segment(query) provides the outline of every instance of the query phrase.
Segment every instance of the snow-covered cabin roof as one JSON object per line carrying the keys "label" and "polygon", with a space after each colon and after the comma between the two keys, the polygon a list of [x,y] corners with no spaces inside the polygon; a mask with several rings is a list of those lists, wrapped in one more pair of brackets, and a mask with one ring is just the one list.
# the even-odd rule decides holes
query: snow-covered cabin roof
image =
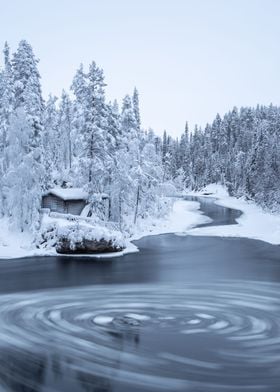
{"label": "snow-covered cabin roof", "polygon": [[80,188],[64,188],[56,187],[58,188],[53,188],[48,190],[45,194],[46,195],[51,194],[56,196],[63,200],[67,201],[68,200],[87,200],[88,196],[87,192],[84,191]]}

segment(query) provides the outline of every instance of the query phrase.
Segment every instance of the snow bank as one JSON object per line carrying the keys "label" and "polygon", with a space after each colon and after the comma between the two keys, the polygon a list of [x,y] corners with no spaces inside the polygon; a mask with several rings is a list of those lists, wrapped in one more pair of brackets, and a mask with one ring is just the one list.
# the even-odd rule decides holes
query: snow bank
{"label": "snow bank", "polygon": [[104,240],[109,243],[111,241],[114,246],[122,249],[125,245],[124,237],[120,232],[116,231],[111,231],[105,227],[99,226],[91,226],[88,224],[70,224],[66,226],[57,227],[56,234],[59,238],[63,238],[68,239],[74,248],[75,243],[80,242],[84,240],[88,240],[90,241],[95,240],[97,241]]}
{"label": "snow bank", "polygon": [[59,236],[69,237],[73,242],[78,241],[83,238],[91,240],[93,239],[97,240],[103,239],[107,241],[111,241],[117,247],[121,248],[125,247],[124,251],[111,253],[90,255],[92,254],[78,255],[72,255],[76,257],[79,256],[89,257],[93,256],[98,258],[103,257],[110,257],[122,255],[128,253],[139,251],[133,244],[127,243],[121,233],[115,230],[111,230],[99,225],[92,225],[86,222],[79,224],[75,221],[68,220],[61,218],[54,218],[44,215],[41,229],[36,238],[30,233],[21,233],[10,228],[7,219],[0,219],[0,259],[19,258],[34,256],[58,256],[55,247]]}
{"label": "snow bank", "polygon": [[[83,248],[83,241],[95,241],[100,242],[100,249],[107,246],[118,250],[118,251],[104,254],[102,253],[85,253],[86,254],[73,253],[74,257],[80,256],[89,257],[98,257],[102,256],[106,257],[125,253],[124,251],[119,251],[119,249],[124,249],[129,248],[127,252],[132,252],[132,247],[128,247],[123,234],[118,230],[106,227],[98,218],[94,219],[62,214],[52,214],[49,215],[45,214],[42,221],[41,230],[36,240],[36,243],[42,251],[45,250],[45,255],[52,254],[57,254],[55,250],[57,246],[61,248],[61,241],[66,241],[66,249],[69,245],[73,251],[76,249]],[[86,246],[98,246],[98,244],[89,244]],[[60,250],[58,253],[64,252]]]}
{"label": "snow bank", "polygon": [[248,201],[242,198],[238,199],[234,197],[230,197],[225,187],[217,184],[211,184],[198,193],[192,193],[195,195],[202,195],[205,197],[216,197],[217,199],[215,203],[222,206],[240,210],[244,213],[237,219],[238,224],[234,225],[220,226],[197,228],[189,230],[187,234],[195,235],[231,237],[241,237],[261,240],[273,244],[280,244],[280,215],[267,212],[253,202]]}
{"label": "snow bank", "polygon": [[[237,220],[238,224],[234,225],[194,228],[198,225],[209,222],[211,220],[200,212],[198,202],[173,199],[174,203],[169,214],[162,218],[156,219],[151,217],[141,220],[140,218],[133,230],[132,236],[126,240],[120,237],[114,237],[116,240],[125,245],[125,249],[120,252],[102,254],[86,255],[73,255],[73,257],[92,257],[96,258],[113,257],[118,257],[128,253],[137,252],[138,248],[131,242],[145,236],[172,233],[179,235],[214,236],[229,237],[241,237],[262,240],[272,244],[280,244],[280,215],[266,212],[256,205],[255,203],[229,196],[225,188],[220,185],[214,184],[208,186],[200,192],[192,192],[193,195],[216,198],[215,204],[240,210],[244,213]],[[34,239],[30,233],[20,233],[9,229],[8,219],[0,219],[0,258],[4,259],[37,256],[58,255],[52,245],[49,238],[50,248],[36,249]],[[55,220],[58,225],[60,231],[68,230],[69,223],[66,219],[52,218],[45,216],[43,224],[47,227],[47,225],[53,225]],[[105,228],[94,228],[89,224],[89,236],[112,238],[110,231],[104,232]],[[86,222],[82,225],[87,225]]]}
{"label": "snow bank", "polygon": [[96,258],[117,257],[130,253],[138,252],[140,250],[131,242],[133,241],[149,235],[155,235],[173,233],[181,234],[194,227],[200,224],[206,223],[211,221],[211,219],[204,215],[199,211],[200,205],[198,202],[181,200],[182,199],[177,200],[172,197],[172,202],[173,204],[170,213],[161,218],[157,218],[151,217],[143,219],[138,219],[137,223],[133,228],[133,232],[131,236],[126,239],[125,249],[120,252],[102,254],[84,255],[73,255],[76,257],[92,257]]}
{"label": "snow bank", "polygon": [[10,226],[7,218],[2,218],[0,221],[0,258],[6,259],[11,258],[18,258],[27,256],[32,255],[32,237],[31,233],[24,232],[24,233],[13,231]]}
{"label": "snow bank", "polygon": [[192,228],[197,225],[209,222],[212,220],[204,215],[199,211],[200,205],[198,202],[182,200],[176,200],[174,203],[170,213],[164,218],[158,219],[146,219],[143,221],[138,222],[138,226],[136,226],[135,231],[132,237],[133,240],[139,239],[145,236],[151,235],[155,235],[171,233],[182,233]]}
{"label": "snow bank", "polygon": [[[106,228],[87,224],[86,220],[82,222],[83,230],[83,236],[86,231],[88,238],[100,238],[113,239],[118,242],[121,246],[125,246],[124,250],[120,252],[95,254],[75,255],[68,257],[92,257],[96,258],[117,257],[130,253],[137,252],[138,249],[131,241],[135,240],[148,235],[155,235],[167,233],[182,233],[198,224],[208,222],[209,218],[203,215],[199,210],[199,203],[190,201],[178,200],[172,199],[173,206],[169,214],[162,218],[157,219],[150,217],[143,220],[139,219],[130,238],[124,239],[120,233],[110,231]],[[20,233],[9,229],[8,221],[5,219],[0,220],[0,258],[4,259],[34,256],[58,256],[54,246],[56,239],[56,229],[60,235],[74,232],[69,228],[76,223],[61,217],[59,219],[59,213],[57,217],[44,215],[42,223],[45,239],[45,244],[38,249],[35,244],[39,239],[34,241],[34,237],[28,233]],[[76,234],[74,239],[78,240]]]}

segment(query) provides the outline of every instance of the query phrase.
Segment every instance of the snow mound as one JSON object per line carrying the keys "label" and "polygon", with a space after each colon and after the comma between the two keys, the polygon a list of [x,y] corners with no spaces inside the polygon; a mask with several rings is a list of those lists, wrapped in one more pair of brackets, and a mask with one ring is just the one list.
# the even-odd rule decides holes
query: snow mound
{"label": "snow mound", "polygon": [[74,250],[75,244],[84,241],[82,240],[94,241],[98,241],[103,240],[109,243],[110,242],[117,248],[125,248],[125,243],[123,235],[120,232],[107,229],[106,227],[98,226],[93,227],[89,225],[83,224],[84,225],[79,224],[70,224],[66,226],[57,227],[56,234],[58,238],[63,238],[69,240]]}

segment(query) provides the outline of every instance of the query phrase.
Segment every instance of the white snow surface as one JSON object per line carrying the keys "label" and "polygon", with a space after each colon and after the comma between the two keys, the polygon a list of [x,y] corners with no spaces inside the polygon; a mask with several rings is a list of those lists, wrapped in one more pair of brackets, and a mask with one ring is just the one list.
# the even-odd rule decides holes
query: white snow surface
{"label": "white snow surface", "polygon": [[[130,238],[126,240],[126,248],[121,252],[103,254],[87,255],[73,255],[73,257],[92,257],[96,258],[113,257],[121,256],[128,253],[137,252],[138,248],[131,242],[145,236],[169,233],[174,233],[180,235],[213,236],[230,237],[242,237],[262,240],[272,244],[280,244],[280,215],[267,212],[260,208],[255,203],[229,196],[225,188],[221,185],[213,184],[208,186],[202,191],[198,193],[193,192],[192,195],[202,195],[205,197],[216,197],[215,204],[240,210],[244,213],[237,220],[238,224],[234,225],[195,228],[195,226],[211,220],[199,211],[199,203],[197,202],[174,199],[173,207],[168,215],[163,218],[154,219],[154,218],[139,220]],[[0,220],[0,259],[19,258],[40,255],[40,256],[57,255],[55,249],[36,249],[34,243],[34,239],[31,233],[25,233],[17,232],[10,228],[8,220],[5,217]],[[69,224],[66,220],[61,219],[60,226]],[[209,196],[204,194],[209,192]]]}
{"label": "white snow surface", "polygon": [[88,194],[80,188],[66,188],[56,187],[58,188],[53,188],[48,190],[46,193],[47,194],[52,194],[64,200],[85,200],[88,198]]}
{"label": "white snow surface", "polygon": [[9,222],[7,218],[2,218],[0,221],[0,258],[6,259],[11,258],[17,258],[29,256],[33,254],[34,250],[31,245],[32,241],[32,237],[31,233],[25,232],[19,232],[15,231],[10,227]]}
{"label": "white snow surface", "polygon": [[184,233],[197,225],[209,222],[211,219],[204,215],[199,211],[200,206],[198,202],[192,201],[186,201],[181,199],[177,200],[175,199],[173,206],[169,214],[165,218],[159,219],[147,219],[143,222],[138,223],[139,225],[136,229],[132,237],[133,241],[149,235],[155,235],[171,233],[178,233],[176,234]]}
{"label": "white snow surface", "polygon": [[[91,257],[95,258],[118,257],[128,253],[133,253],[139,251],[132,241],[148,235],[155,235],[169,233],[184,233],[195,225],[209,221],[209,218],[203,215],[199,210],[199,203],[195,202],[180,200],[172,198],[173,206],[169,214],[163,218],[151,218],[138,221],[130,238],[126,240],[124,251],[112,253],[87,255],[69,255],[69,257]],[[31,234],[27,233],[22,233],[16,232],[9,227],[8,220],[0,219],[0,259],[19,258],[33,256],[53,256],[57,254],[54,248],[42,249],[35,248],[34,240]],[[69,221],[65,219],[56,217],[50,217],[45,215],[42,222],[46,226],[55,223],[59,226],[59,231],[68,230],[69,225]],[[100,238],[106,234],[107,240],[110,234],[103,227],[100,233],[94,230],[95,235]],[[91,233],[93,228],[88,224]],[[86,222],[83,222],[83,227],[87,226]]]}
{"label": "white snow surface", "polygon": [[[273,244],[280,244],[280,215],[275,213],[266,212],[252,201],[248,201],[243,198],[238,198],[229,196],[226,188],[218,184],[211,184],[206,187],[200,193],[192,193],[195,195],[202,195],[205,197],[214,197],[218,199],[214,202],[218,205],[240,210],[244,213],[237,219],[238,224],[222,226],[213,226],[193,229],[188,231],[187,234],[202,236],[241,237],[261,240]],[[205,193],[212,193],[209,195],[205,195]]]}

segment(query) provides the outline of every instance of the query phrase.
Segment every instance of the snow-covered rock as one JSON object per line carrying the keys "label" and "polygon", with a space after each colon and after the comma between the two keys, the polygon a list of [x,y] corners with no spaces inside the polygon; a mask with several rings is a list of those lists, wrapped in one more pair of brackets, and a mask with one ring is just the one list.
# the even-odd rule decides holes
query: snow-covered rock
{"label": "snow-covered rock", "polygon": [[77,224],[57,228],[57,238],[56,251],[59,253],[71,254],[78,253],[94,253],[117,252],[123,250],[125,246],[125,242],[121,233],[116,231],[111,231],[104,227],[99,226],[97,227],[89,227],[89,225],[84,225]]}

